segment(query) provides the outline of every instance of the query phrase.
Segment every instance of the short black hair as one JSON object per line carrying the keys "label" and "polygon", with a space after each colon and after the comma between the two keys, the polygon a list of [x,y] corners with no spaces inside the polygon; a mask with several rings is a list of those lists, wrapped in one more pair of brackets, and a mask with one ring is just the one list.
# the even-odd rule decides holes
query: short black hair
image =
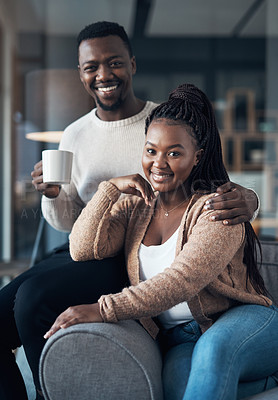
{"label": "short black hair", "polygon": [[79,34],[77,38],[77,42],[78,50],[82,41],[100,37],[105,37],[111,35],[115,35],[120,37],[123,41],[129,53],[130,57],[134,56],[133,55],[132,47],[130,41],[124,28],[120,25],[118,23],[105,21],[100,21],[86,26]]}

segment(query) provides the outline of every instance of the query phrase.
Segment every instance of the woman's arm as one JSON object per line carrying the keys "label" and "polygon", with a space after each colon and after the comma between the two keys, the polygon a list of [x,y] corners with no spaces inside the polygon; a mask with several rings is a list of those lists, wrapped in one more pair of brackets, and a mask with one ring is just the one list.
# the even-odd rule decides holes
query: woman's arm
{"label": "woman's arm", "polygon": [[218,276],[225,268],[241,245],[244,239],[244,225],[225,226],[220,222],[211,225],[209,218],[211,211],[207,211],[200,216],[187,242],[171,266],[158,275],[135,286],[131,286],[116,294],[101,296],[98,303],[71,307],[65,311],[57,318],[50,331],[46,333],[45,338],[49,337],[58,330],[77,323],[86,322],[115,322],[126,319],[139,319],[145,317],[153,317],[183,301],[188,301]]}
{"label": "woman's arm", "polygon": [[[99,186],[98,191],[87,205],[74,225],[70,238],[70,250],[72,258],[79,261],[86,260],[93,258],[104,258],[112,255],[122,247],[124,241],[127,222],[127,216],[132,210],[132,201],[125,207],[127,201],[123,201],[116,203],[121,193],[134,194],[139,197],[143,198],[146,204],[150,204],[154,196],[152,189],[148,182],[139,174],[124,177],[114,178],[109,182],[102,182]],[[43,337],[47,339],[60,329],[79,323],[90,322],[101,322],[103,321],[100,311],[99,303],[80,305],[70,307],[58,316],[51,328]]]}
{"label": "woman's arm", "polygon": [[210,223],[209,218],[211,211],[202,214],[198,219],[187,242],[171,266],[152,278],[143,282],[138,285],[123,289],[121,293],[103,296],[99,299],[100,311],[102,317],[105,322],[115,322],[122,319],[135,319],[146,317],[155,316],[183,301],[188,301],[198,294],[205,287],[212,282],[223,272],[242,244],[244,240],[244,225],[225,226],[220,222],[214,224]]}
{"label": "woman's arm", "polygon": [[98,190],[82,211],[80,215],[74,224],[70,236],[70,254],[74,261],[83,261],[93,259],[100,259],[111,256],[116,254],[122,246],[124,241],[124,236],[126,225],[126,217],[124,209],[115,208],[112,213],[112,208],[119,198],[121,193],[114,185],[108,182],[102,182],[99,186]]}
{"label": "woman's arm", "polygon": [[100,259],[113,256],[122,248],[124,242],[126,229],[128,221],[128,216],[131,211],[131,207],[135,206],[135,202],[130,199],[117,202],[121,193],[132,194],[144,199],[145,203],[150,204],[154,196],[152,189],[148,182],[139,174],[127,176],[112,179],[108,182],[101,183],[97,192],[83,210],[73,227],[70,237],[70,251],[72,258],[76,261],[82,261],[92,259]]}

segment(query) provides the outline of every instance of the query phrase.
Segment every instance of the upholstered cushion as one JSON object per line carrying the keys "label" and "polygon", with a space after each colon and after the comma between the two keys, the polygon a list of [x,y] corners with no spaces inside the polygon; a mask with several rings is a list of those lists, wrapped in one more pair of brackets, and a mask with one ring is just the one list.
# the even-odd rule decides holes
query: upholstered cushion
{"label": "upholstered cushion", "polygon": [[278,242],[268,241],[261,241],[262,249],[262,261],[263,259],[262,265],[260,269],[260,272],[264,280],[266,287],[274,302],[278,307]]}
{"label": "upholstered cushion", "polygon": [[57,400],[65,399],[70,400],[120,400],[128,400],[132,399],[141,400],[162,400],[161,369],[161,357],[157,345],[141,326],[136,321],[124,321],[116,324],[99,323],[91,324],[80,324],[58,332],[48,340],[41,357],[40,374],[43,391],[46,399]]}

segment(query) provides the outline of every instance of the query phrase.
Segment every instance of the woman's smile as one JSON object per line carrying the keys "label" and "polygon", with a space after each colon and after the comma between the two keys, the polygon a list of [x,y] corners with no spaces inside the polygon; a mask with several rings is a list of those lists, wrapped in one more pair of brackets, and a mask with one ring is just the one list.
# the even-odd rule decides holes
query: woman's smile
{"label": "woman's smile", "polygon": [[150,173],[152,176],[152,178],[155,182],[160,183],[167,181],[175,175],[172,173],[158,172],[151,170]]}

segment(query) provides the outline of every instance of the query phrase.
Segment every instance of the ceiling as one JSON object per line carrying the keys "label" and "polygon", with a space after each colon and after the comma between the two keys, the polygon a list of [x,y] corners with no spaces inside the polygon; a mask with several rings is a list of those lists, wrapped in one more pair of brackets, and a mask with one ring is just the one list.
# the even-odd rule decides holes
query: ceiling
{"label": "ceiling", "polygon": [[[174,2],[166,0],[157,1],[148,25],[147,33],[151,36],[159,36],[163,35],[170,36],[208,36],[230,36],[244,16],[248,14],[250,9],[252,14],[241,31],[242,34],[255,35],[263,35],[265,31],[265,20],[266,2],[255,2],[252,0],[185,0],[175,0]],[[251,7],[256,3],[258,4],[252,13]]]}
{"label": "ceiling", "polygon": [[[277,0],[161,0],[16,0],[17,30],[21,32],[43,31],[47,34],[56,35],[75,35],[85,26],[95,21],[104,20],[116,21],[125,27],[129,35],[152,37],[165,36],[169,37],[204,36],[220,36],[224,37],[235,36],[259,37],[267,35],[267,25],[270,6],[277,5]],[[273,25],[277,25],[277,15]]]}
{"label": "ceiling", "polygon": [[27,32],[44,30],[47,34],[60,35],[77,35],[80,30],[86,25],[101,20],[115,21],[124,26],[129,35],[131,32],[133,21],[133,16],[136,4],[136,0],[17,0],[17,24],[18,30]]}

